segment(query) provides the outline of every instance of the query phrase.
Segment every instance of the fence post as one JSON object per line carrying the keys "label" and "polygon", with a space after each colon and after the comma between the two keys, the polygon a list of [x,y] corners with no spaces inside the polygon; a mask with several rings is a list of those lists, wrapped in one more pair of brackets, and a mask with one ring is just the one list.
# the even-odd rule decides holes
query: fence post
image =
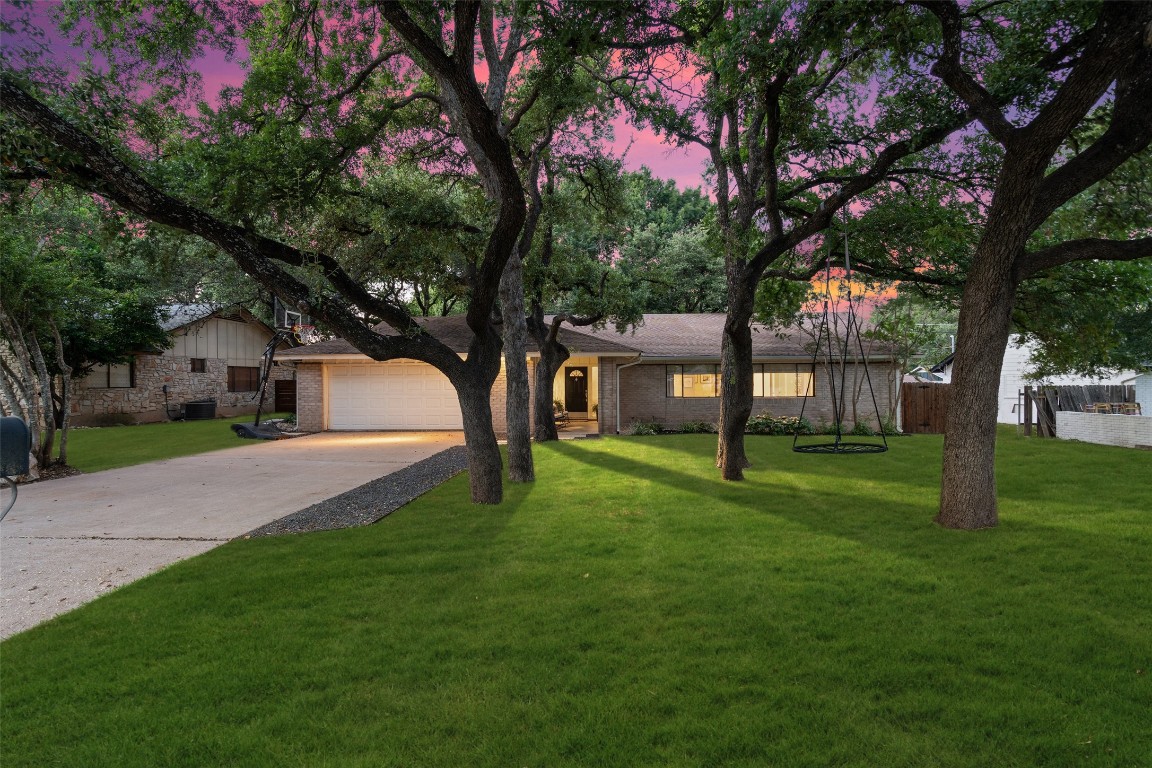
{"label": "fence post", "polygon": [[1025,436],[1032,436],[1032,413],[1033,405],[1032,386],[1026,385],[1024,388],[1023,406],[1024,412],[1023,416],[1024,432]]}

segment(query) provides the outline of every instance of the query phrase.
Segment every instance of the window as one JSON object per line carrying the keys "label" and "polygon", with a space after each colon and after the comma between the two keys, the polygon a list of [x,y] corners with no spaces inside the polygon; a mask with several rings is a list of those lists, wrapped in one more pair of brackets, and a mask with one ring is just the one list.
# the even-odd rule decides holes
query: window
{"label": "window", "polygon": [[718,372],[718,365],[666,365],[667,386],[666,397],[701,398],[719,397]]}
{"label": "window", "polygon": [[253,392],[258,390],[260,371],[259,367],[228,366],[228,390],[234,392]]}
{"label": "window", "polygon": [[190,369],[192,373],[206,373],[206,358],[190,358],[191,365]]}
{"label": "window", "polygon": [[134,376],[134,362],[112,365],[97,365],[85,379],[86,385],[90,388],[131,388],[135,387]]}
{"label": "window", "polygon": [[753,366],[753,396],[776,398],[814,396],[813,376],[810,369],[804,370],[808,366],[794,365],[762,365],[758,364]]}

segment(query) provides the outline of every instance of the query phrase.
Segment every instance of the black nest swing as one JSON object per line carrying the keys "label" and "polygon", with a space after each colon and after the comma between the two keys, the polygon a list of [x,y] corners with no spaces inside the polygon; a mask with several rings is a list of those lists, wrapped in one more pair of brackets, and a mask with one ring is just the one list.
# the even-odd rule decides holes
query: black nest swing
{"label": "black nest swing", "polygon": [[[793,452],[816,454],[870,454],[886,452],[888,448],[883,425],[879,420],[879,408],[872,385],[860,335],[860,328],[851,291],[851,268],[848,251],[848,235],[844,232],[844,263],[848,310],[846,314],[846,325],[841,345],[833,337],[830,322],[831,274],[831,249],[826,260],[826,277],[822,316],[811,361],[811,387],[805,394],[792,445]],[[842,430],[845,413],[847,360],[853,334],[855,334],[857,348],[877,420],[880,443],[845,440]],[[828,340],[825,346],[835,429],[833,442],[799,444],[805,408],[809,399],[814,396],[817,364],[825,336]],[[833,356],[835,351],[840,351],[839,366]]]}

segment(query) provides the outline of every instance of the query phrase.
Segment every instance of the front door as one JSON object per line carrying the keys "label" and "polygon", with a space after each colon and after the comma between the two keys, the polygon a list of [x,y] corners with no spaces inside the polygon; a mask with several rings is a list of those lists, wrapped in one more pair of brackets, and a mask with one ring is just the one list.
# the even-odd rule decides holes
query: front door
{"label": "front door", "polygon": [[565,369],[565,407],[569,412],[578,413],[586,413],[588,409],[587,387],[588,373],[587,367],[570,367]]}

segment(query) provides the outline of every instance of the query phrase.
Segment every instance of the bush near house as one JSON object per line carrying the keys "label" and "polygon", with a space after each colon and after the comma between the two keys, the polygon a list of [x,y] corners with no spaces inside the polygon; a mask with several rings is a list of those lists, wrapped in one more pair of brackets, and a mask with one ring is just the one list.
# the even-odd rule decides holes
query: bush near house
{"label": "bush near house", "polygon": [[769,412],[763,412],[749,418],[745,431],[749,434],[766,435],[795,435],[799,429],[799,434],[804,435],[816,434],[814,427],[807,419],[793,416],[774,417]]}

